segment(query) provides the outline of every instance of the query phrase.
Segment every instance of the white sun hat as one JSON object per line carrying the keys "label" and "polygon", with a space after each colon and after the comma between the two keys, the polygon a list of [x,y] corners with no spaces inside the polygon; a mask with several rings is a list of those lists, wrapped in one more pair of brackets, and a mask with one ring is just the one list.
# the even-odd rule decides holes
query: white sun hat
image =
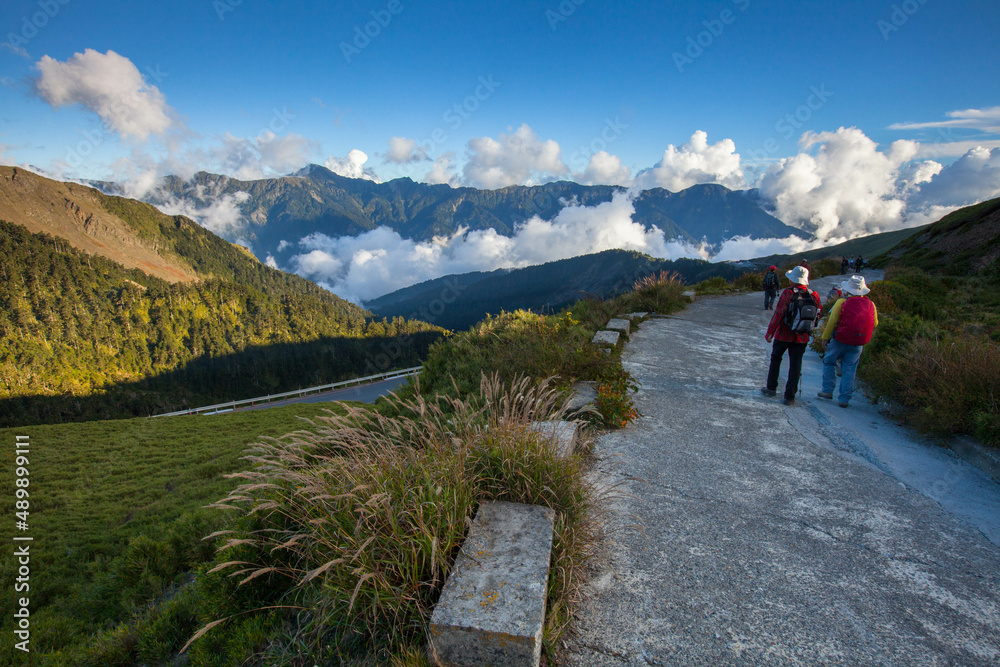
{"label": "white sun hat", "polygon": [[801,266],[797,266],[785,273],[785,275],[792,283],[796,283],[803,286],[808,285],[808,280],[809,270],[805,267]]}
{"label": "white sun hat", "polygon": [[870,289],[866,285],[864,277],[859,275],[853,275],[850,279],[842,283],[841,288],[846,292],[853,295],[863,296],[869,293]]}

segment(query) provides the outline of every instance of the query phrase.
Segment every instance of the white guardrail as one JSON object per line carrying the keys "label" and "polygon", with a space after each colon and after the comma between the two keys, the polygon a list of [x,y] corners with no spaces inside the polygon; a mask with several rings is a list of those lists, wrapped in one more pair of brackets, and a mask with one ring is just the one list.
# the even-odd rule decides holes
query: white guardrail
{"label": "white guardrail", "polygon": [[241,406],[251,406],[289,398],[306,396],[306,395],[366,384],[408,376],[414,375],[421,370],[422,366],[412,367],[412,368],[397,370],[379,374],[337,382],[330,384],[302,389],[260,397],[238,400],[207,406],[157,415],[153,417],[160,417],[199,414],[212,414],[231,411]]}

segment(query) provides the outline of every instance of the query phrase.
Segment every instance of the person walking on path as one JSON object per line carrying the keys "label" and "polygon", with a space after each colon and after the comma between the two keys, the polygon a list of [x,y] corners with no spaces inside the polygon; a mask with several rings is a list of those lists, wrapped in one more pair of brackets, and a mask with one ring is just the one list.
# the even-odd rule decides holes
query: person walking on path
{"label": "person walking on path", "polygon": [[850,260],[845,256],[843,255],[841,265],[841,275],[846,275],[847,272],[850,266]]}
{"label": "person walking on path", "polygon": [[870,292],[862,275],[854,275],[840,286],[846,296],[838,300],[831,310],[827,323],[823,331],[821,343],[824,350],[823,365],[822,390],[817,394],[821,398],[832,400],[836,380],[835,373],[836,364],[840,360],[842,372],[839,390],[838,403],[840,407],[847,408],[852,394],[854,380],[859,359],[864,345],[868,343],[878,322],[876,306],[865,295]]}
{"label": "person walking on path", "polygon": [[777,296],[780,285],[779,279],[776,273],[776,266],[771,265],[764,277],[763,282],[763,286],[765,298],[764,307],[765,310],[772,310],[774,302]]}
{"label": "person walking on path", "polygon": [[784,404],[793,406],[801,373],[802,360],[813,327],[819,318],[822,307],[820,296],[814,291],[808,289],[809,269],[798,265],[785,274],[792,284],[781,293],[765,335],[765,340],[773,344],[766,384],[760,391],[767,396],[775,396],[778,384],[778,379],[782,358],[787,350],[789,359],[788,376],[784,391]]}

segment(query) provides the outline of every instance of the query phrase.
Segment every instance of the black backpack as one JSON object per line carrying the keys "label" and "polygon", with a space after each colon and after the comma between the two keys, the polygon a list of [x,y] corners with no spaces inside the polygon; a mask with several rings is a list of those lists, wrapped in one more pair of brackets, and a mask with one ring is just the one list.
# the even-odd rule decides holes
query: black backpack
{"label": "black backpack", "polygon": [[784,323],[794,333],[811,334],[818,318],[819,311],[811,292],[807,289],[794,288],[784,315]]}
{"label": "black backpack", "polygon": [[768,272],[765,276],[763,282],[763,287],[765,290],[772,289],[777,289],[780,284],[778,278],[776,274],[772,272]]}

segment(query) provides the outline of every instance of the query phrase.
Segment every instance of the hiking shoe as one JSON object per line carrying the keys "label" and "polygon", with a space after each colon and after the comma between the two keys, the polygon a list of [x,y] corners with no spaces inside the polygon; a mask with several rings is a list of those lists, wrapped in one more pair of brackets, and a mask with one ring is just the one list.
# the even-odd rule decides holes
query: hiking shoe
{"label": "hiking shoe", "polygon": [[817,396],[824,399],[832,400],[833,397],[832,392],[827,392],[821,391],[817,393]]}
{"label": "hiking shoe", "polygon": [[839,401],[838,403],[839,407],[843,408],[847,408],[848,407],[848,403],[843,401]]}
{"label": "hiking shoe", "polygon": [[784,399],[783,400],[783,404],[787,406],[794,406],[796,403],[794,398],[788,399],[790,398],[786,398]]}
{"label": "hiking shoe", "polygon": [[776,396],[776,390],[772,389],[769,389],[763,386],[760,390],[761,393],[766,396],[772,397]]}

